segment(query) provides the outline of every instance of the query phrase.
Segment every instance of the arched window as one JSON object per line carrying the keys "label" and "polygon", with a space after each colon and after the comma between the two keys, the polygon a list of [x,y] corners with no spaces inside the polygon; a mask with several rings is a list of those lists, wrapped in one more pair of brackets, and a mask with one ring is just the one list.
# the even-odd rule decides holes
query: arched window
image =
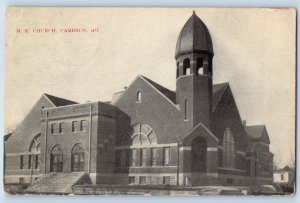
{"label": "arched window", "polygon": [[203,75],[204,71],[203,64],[203,59],[202,58],[198,58],[196,63],[197,71],[197,75]]}
{"label": "arched window", "polygon": [[[187,71],[189,71],[189,75],[190,73],[190,61],[187,57],[185,60],[184,58],[183,65],[183,75],[187,75]],[[189,70],[187,70],[188,68]]]}
{"label": "arched window", "polygon": [[63,170],[63,150],[61,146],[60,145],[56,145],[56,146],[52,148],[50,158],[50,168],[51,172],[62,172]]}
{"label": "arched window", "polygon": [[225,133],[224,131],[223,142],[223,166],[229,168],[235,168],[235,145],[234,138],[230,129],[231,128],[226,128]]}
{"label": "arched window", "polygon": [[[154,131],[149,125],[137,123],[137,124],[133,125],[127,132],[127,133],[130,137],[131,141],[130,145],[131,144],[133,148],[137,147],[136,148],[131,150],[130,156],[131,164],[133,165],[138,163],[142,166],[146,163],[146,159],[150,158],[150,163],[153,163],[152,164],[157,162],[156,158],[156,154],[150,154],[148,157],[147,153],[149,152],[145,151],[147,150],[141,151],[141,147],[144,146],[150,146],[157,143],[157,137]],[[157,153],[155,152],[157,151],[153,150],[154,152],[152,153]]]}
{"label": "arched window", "polygon": [[127,132],[127,133],[131,138],[131,144],[135,145],[137,144],[141,144],[143,145],[148,144],[157,143],[157,139],[154,130],[149,126],[150,125],[137,123],[138,124],[133,125]]}
{"label": "arched window", "polygon": [[35,153],[33,154],[40,153],[39,148],[41,140],[41,135],[40,133],[36,135],[31,142],[29,150],[30,153]]}
{"label": "arched window", "polygon": [[30,152],[29,159],[28,165],[29,169],[39,169],[40,163],[40,151],[41,133],[37,134],[31,142],[29,149],[29,154]]}
{"label": "arched window", "polygon": [[185,99],[184,104],[184,120],[187,120],[187,115],[188,107],[188,103],[187,99]]}
{"label": "arched window", "polygon": [[137,96],[136,100],[137,102],[141,102],[142,98],[141,92],[139,91],[137,92]]}

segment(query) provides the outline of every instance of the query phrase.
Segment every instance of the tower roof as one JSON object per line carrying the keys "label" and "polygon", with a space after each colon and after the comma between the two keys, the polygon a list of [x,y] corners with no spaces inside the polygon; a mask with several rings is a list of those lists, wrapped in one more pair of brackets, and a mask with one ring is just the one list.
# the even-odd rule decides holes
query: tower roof
{"label": "tower roof", "polygon": [[192,16],[190,17],[183,27],[178,37],[176,48],[175,58],[179,57],[182,54],[194,51],[196,51],[203,52],[201,51],[207,52],[213,55],[213,47],[211,37],[209,32],[206,26],[200,18],[193,12]]}

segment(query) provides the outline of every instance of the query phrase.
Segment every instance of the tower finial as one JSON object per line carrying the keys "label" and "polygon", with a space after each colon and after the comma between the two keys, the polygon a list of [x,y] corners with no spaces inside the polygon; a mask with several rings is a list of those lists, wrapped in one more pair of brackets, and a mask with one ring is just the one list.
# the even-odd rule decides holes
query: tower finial
{"label": "tower finial", "polygon": [[194,9],[193,11],[193,15],[195,15],[196,14]]}

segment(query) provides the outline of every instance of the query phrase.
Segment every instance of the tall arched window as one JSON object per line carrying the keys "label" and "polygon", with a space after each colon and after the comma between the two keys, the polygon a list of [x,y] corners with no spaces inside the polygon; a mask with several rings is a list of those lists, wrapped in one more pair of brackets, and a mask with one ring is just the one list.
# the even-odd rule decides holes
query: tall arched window
{"label": "tall arched window", "polygon": [[[187,57],[185,60],[184,58],[183,65],[183,75],[187,75],[187,71],[189,71],[189,75],[190,73],[190,61]],[[188,68],[189,70],[187,70]]]}
{"label": "tall arched window", "polygon": [[40,163],[40,151],[41,133],[37,134],[31,142],[29,150],[30,155],[29,156],[29,164],[28,162],[29,169],[39,169]]}
{"label": "tall arched window", "polygon": [[223,142],[223,166],[229,168],[235,168],[235,145],[234,138],[230,129],[231,128],[226,128],[225,133],[224,131]]}
{"label": "tall arched window", "polygon": [[187,120],[187,115],[188,107],[188,103],[187,99],[185,99],[184,104],[184,120]]}
{"label": "tall arched window", "polygon": [[[138,164],[142,166],[144,166],[147,162],[148,157],[150,159],[148,163],[156,164],[157,160],[156,159],[156,150],[150,151],[152,150],[147,151],[143,146],[147,146],[153,149],[157,143],[157,137],[155,132],[153,128],[146,124],[142,124],[138,123],[134,125],[127,131],[127,133],[130,137],[131,143],[131,157],[127,157],[131,160],[131,165]],[[147,154],[149,153],[154,153],[152,154]]]}
{"label": "tall arched window", "polygon": [[141,102],[142,98],[141,92],[139,91],[137,92],[137,96],[136,100],[137,102]]}

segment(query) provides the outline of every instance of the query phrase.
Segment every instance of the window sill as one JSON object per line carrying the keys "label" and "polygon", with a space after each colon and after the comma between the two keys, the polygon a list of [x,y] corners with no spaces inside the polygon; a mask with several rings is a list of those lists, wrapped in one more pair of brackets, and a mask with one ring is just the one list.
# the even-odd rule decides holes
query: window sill
{"label": "window sill", "polygon": [[75,132],[70,132],[73,133],[84,133],[88,131],[73,131]]}

